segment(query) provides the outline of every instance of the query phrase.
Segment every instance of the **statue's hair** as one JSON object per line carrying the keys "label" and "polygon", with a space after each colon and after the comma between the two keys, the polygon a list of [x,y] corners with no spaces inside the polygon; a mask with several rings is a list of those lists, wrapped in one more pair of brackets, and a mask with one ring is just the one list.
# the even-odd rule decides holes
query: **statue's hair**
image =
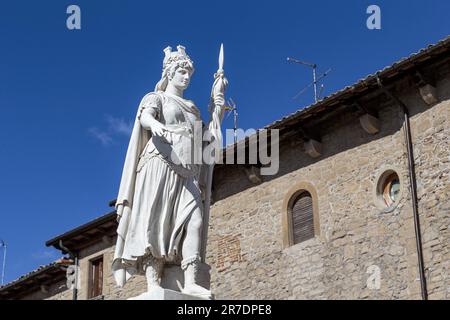
{"label": "statue's hair", "polygon": [[163,67],[161,80],[157,84],[154,91],[165,91],[166,87],[167,87],[168,81],[174,74],[178,68],[182,68],[189,69],[191,74],[195,71],[193,62],[190,58],[185,52],[185,48],[179,45],[176,52],[171,52],[171,48],[167,47],[164,51],[165,53],[165,57],[163,61]]}

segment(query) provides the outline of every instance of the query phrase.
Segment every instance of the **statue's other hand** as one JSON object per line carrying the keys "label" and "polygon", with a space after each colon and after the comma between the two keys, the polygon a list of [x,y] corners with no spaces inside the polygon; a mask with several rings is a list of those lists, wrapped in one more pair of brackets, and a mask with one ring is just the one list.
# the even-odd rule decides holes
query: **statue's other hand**
{"label": "statue's other hand", "polygon": [[164,136],[164,133],[168,130],[164,125],[157,121],[155,121],[151,126],[151,131],[153,135],[160,136],[160,137]]}

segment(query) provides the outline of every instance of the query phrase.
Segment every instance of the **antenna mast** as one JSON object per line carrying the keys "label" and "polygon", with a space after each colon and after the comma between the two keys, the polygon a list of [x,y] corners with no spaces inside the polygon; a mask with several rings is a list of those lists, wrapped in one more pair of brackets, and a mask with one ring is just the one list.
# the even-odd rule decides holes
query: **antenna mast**
{"label": "antenna mast", "polygon": [[7,245],[5,241],[0,239],[0,246],[3,247],[3,263],[2,268],[1,281],[1,285],[5,284],[4,283],[4,279],[6,264],[6,259]]}
{"label": "antenna mast", "polygon": [[321,94],[324,87],[322,83],[321,87],[321,91],[318,95],[317,89],[317,85],[318,81],[326,76],[330,71],[331,73],[331,69],[329,69],[319,77],[317,77],[317,64],[298,60],[290,57],[288,57],[286,61],[304,65],[309,67],[312,68],[313,76],[313,82],[307,86],[294,97],[295,100],[298,96],[299,96],[308,88],[312,85],[313,85],[314,91],[314,99],[315,103],[317,103],[319,99],[320,94]]}
{"label": "antenna mast", "polygon": [[[234,124],[233,131],[234,129],[234,142],[236,145],[237,141],[237,134],[238,118],[237,107],[235,103],[231,97],[228,101],[228,105],[226,107],[225,105],[225,110],[228,111],[233,112]],[[227,117],[228,118],[229,114]]]}

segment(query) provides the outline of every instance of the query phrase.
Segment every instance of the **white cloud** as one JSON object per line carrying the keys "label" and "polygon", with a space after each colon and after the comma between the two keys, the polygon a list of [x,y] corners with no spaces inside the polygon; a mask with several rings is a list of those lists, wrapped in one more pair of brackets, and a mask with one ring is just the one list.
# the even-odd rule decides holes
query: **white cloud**
{"label": "white cloud", "polygon": [[123,136],[130,137],[132,131],[133,125],[131,122],[127,123],[124,119],[120,118],[116,118],[111,115],[105,115],[105,119],[107,123],[107,127],[104,129],[100,129],[97,127],[92,127],[88,130],[89,134],[99,141],[100,141],[103,146],[108,146],[112,144],[114,140],[114,136],[119,136],[117,135]]}
{"label": "white cloud", "polygon": [[133,125],[131,122],[127,123],[124,119],[120,118],[116,118],[110,115],[106,115],[106,119],[109,125],[109,129],[110,131],[115,133],[122,134],[128,137],[131,135]]}
{"label": "white cloud", "polygon": [[88,130],[88,131],[91,135],[102,143],[102,145],[107,146],[111,144],[112,142],[113,141],[111,136],[106,132],[102,131],[99,129],[95,127],[93,127]]}

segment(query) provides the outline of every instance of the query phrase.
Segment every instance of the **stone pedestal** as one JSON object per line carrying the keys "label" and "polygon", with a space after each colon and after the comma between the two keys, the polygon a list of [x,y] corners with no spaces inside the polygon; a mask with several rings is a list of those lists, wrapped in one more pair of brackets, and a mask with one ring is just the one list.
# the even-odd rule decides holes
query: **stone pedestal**
{"label": "stone pedestal", "polygon": [[[165,265],[161,281],[161,288],[156,288],[149,292],[145,292],[135,297],[128,298],[128,300],[209,300],[208,296],[204,298],[185,294],[181,292],[184,286],[184,274],[179,265],[174,265],[169,264]],[[200,263],[197,278],[197,283],[201,286],[209,290],[210,290],[210,266],[204,263]]]}
{"label": "stone pedestal", "polygon": [[209,300],[209,299],[196,296],[195,296],[184,294],[180,292],[168,289],[160,288],[155,288],[149,292],[145,292],[135,297],[132,297],[127,300]]}

